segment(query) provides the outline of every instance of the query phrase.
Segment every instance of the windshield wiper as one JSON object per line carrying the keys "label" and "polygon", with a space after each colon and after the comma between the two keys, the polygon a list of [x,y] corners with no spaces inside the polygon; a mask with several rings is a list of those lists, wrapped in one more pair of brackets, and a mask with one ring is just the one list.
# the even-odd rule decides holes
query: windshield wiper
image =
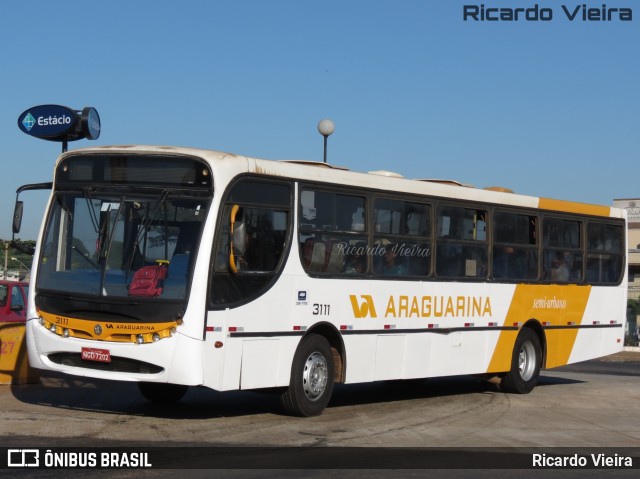
{"label": "windshield wiper", "polygon": [[93,198],[90,193],[90,189],[87,187],[83,187],[82,190],[89,212],[89,214],[95,233],[99,233],[100,228],[98,219],[95,211],[91,202]]}

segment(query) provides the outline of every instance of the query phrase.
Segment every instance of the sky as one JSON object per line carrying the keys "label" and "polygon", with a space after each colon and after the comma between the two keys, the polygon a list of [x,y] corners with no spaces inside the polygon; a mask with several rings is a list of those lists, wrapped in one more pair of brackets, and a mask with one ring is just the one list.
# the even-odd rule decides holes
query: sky
{"label": "sky", "polygon": [[[69,143],[69,149],[112,144],[140,144],[192,146],[269,159],[323,160],[323,140],[316,127],[320,119],[331,118],[336,130],[328,139],[328,162],[357,171],[390,170],[409,178],[447,178],[480,187],[503,186],[522,194],[609,205],[616,199],[639,198],[640,137],[638,133],[640,106],[640,4],[639,0],[485,0],[481,2],[449,0],[237,0],[219,1],[113,0],[105,2],[31,0],[6,2],[0,20],[0,136],[2,173],[0,177],[0,238],[10,238],[16,188],[23,184],[50,181],[61,144],[37,139],[21,132],[16,123],[21,112],[40,104],[59,104],[78,110],[90,105],[98,111],[102,125],[100,138]],[[549,8],[553,15],[551,21],[463,21],[463,7],[482,4],[487,8]],[[583,21],[581,10],[572,22],[563,11],[562,4],[570,11],[582,7],[632,8],[633,21]],[[36,239],[47,195],[27,191],[21,239]]]}

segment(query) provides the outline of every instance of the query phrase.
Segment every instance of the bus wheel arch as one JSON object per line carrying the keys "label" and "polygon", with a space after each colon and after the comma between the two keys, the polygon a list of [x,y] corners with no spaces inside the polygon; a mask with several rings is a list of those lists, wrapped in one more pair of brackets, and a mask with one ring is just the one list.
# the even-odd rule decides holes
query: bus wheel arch
{"label": "bus wheel arch", "polygon": [[511,361],[511,368],[502,378],[500,385],[501,390],[508,393],[521,394],[528,394],[536,386],[540,371],[544,363],[545,347],[545,337],[539,322],[535,320],[529,320],[521,329],[514,344]]}
{"label": "bus wheel arch", "polygon": [[334,383],[340,383],[344,382],[346,371],[346,358],[344,342],[340,333],[334,326],[329,323],[318,323],[310,328],[306,334],[318,334],[322,336],[328,341],[332,351],[332,356],[334,367]]}
{"label": "bus wheel arch", "polygon": [[546,336],[542,324],[536,319],[529,319],[524,326],[533,330],[537,335],[540,343],[541,349],[541,370],[546,365],[547,353],[547,345]]}

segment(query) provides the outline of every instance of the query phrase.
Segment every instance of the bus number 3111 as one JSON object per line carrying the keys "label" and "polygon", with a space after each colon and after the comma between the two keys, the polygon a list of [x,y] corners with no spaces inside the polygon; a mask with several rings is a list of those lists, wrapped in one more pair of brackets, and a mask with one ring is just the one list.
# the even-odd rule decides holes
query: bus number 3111
{"label": "bus number 3111", "polygon": [[317,315],[326,316],[330,315],[330,304],[322,304],[314,303],[313,306],[313,315]]}

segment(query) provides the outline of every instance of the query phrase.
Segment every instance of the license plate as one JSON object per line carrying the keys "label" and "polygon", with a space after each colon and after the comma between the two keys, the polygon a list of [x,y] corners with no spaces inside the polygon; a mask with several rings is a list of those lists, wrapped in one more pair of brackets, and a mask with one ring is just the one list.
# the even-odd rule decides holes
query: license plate
{"label": "license plate", "polygon": [[91,348],[84,348],[84,346],[81,350],[81,359],[83,360],[101,362],[111,362],[110,350]]}

